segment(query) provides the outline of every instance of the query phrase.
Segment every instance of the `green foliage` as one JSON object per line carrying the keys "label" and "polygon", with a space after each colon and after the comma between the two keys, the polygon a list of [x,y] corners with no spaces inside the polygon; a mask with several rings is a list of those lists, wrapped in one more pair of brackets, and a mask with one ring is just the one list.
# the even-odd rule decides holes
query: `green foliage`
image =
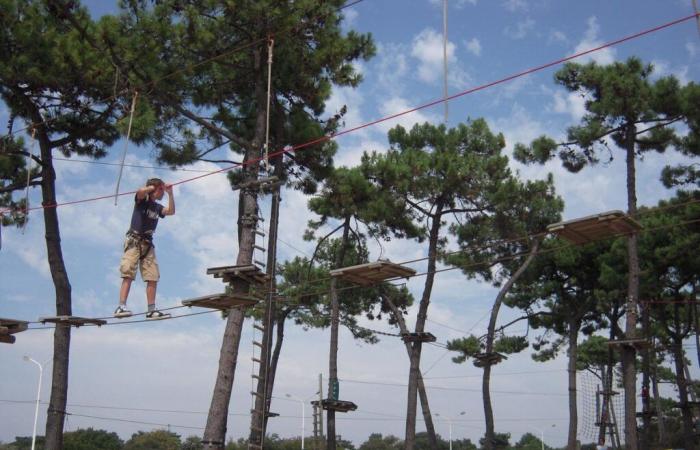
{"label": "green foliage", "polygon": [[[576,92],[584,96],[586,112],[580,124],[568,128],[568,142],[557,143],[547,136],[541,136],[528,145],[517,144],[514,153],[516,159],[525,163],[543,163],[558,156],[566,170],[577,172],[587,165],[594,165],[601,161],[601,155],[605,155],[607,160],[613,159],[613,152],[608,146],[610,141],[626,151],[635,151],[639,156],[648,151],[664,152],[672,146],[687,155],[700,155],[699,135],[700,115],[696,100],[700,99],[700,88],[693,83],[681,87],[675,77],[663,77],[652,82],[653,66],[643,64],[638,58],[631,58],[626,61],[600,66],[594,62],[584,65],[569,62],[555,74],[555,81],[571,92]],[[682,175],[688,167],[680,167],[665,174],[663,178],[669,185],[677,181],[689,180]],[[681,120],[688,126],[689,132],[684,136],[679,136],[673,124]]]}
{"label": "green foliage", "polygon": [[471,334],[470,336],[453,340],[447,341],[447,349],[451,351],[455,351],[460,353],[460,355],[452,358],[452,361],[456,363],[464,363],[468,358],[472,358],[479,353],[483,351],[484,345],[482,341],[477,337]]}
{"label": "green foliage", "polygon": [[[282,175],[295,187],[309,193],[315,190],[317,182],[329,173],[336,144],[320,137],[335,132],[342,123],[345,107],[327,121],[321,119],[333,86],[357,86],[362,76],[354,69],[353,62],[374,56],[375,49],[370,35],[341,29],[342,16],[337,10],[344,1],[333,0],[319,4],[310,0],[279,2],[271,0],[237,3],[221,0],[195,0],[184,3],[179,0],[164,0],[157,2],[126,2],[121,16],[104,18],[103,46],[118,48],[122,67],[130,82],[139,92],[149,114],[138,117],[156,117],[160,120],[148,131],[148,137],[159,149],[159,159],[173,165],[187,164],[197,160],[211,160],[210,149],[228,144],[230,150],[239,155],[251,151],[257,157],[265,137],[260,121],[266,109],[268,38],[280,34],[285,36],[275,40],[272,49],[272,100],[270,106],[270,150],[276,150],[311,141],[317,141],[285,160]],[[242,180],[239,174],[233,174],[231,180],[235,184]]]}
{"label": "green foliage", "polygon": [[179,435],[165,430],[155,430],[157,431],[146,432],[140,431],[132,435],[132,436],[125,444],[123,448],[125,450],[180,450],[181,444]]}
{"label": "green foliage", "polygon": [[[17,436],[14,442],[6,444],[7,448],[6,450],[30,450],[32,447],[32,436],[23,437]],[[35,447],[36,450],[43,450],[45,440],[44,436],[36,436]]]}
{"label": "green foliage", "polygon": [[543,444],[539,437],[529,432],[522,435],[520,439],[512,448],[514,450],[531,450],[552,449],[548,446]]}
{"label": "green foliage", "polygon": [[403,450],[403,442],[398,437],[391,435],[384,436],[380,433],[372,433],[365,442],[364,442],[359,446],[358,450]]}
{"label": "green foliage", "polygon": [[96,430],[91,427],[86,429],[81,429],[71,432],[64,433],[64,441],[63,446],[64,450],[91,450],[95,449],[106,450],[119,450],[123,448],[124,443],[116,433],[103,430]]}
{"label": "green foliage", "polygon": [[[75,154],[98,158],[104,156],[107,148],[120,136],[116,124],[123,112],[117,99],[113,97],[114,70],[108,54],[94,50],[89,42],[98,32],[86,9],[73,2],[59,6],[53,3],[36,0],[0,0],[0,39],[3,43],[0,49],[0,97],[9,111],[8,136],[0,141],[0,207],[8,207],[14,214],[3,216],[3,226],[12,222],[20,224],[27,218],[20,212],[25,206],[22,200],[12,197],[15,192],[18,198],[27,185],[27,157],[33,154],[35,168],[30,173],[30,186],[37,186],[47,177],[56,177],[51,164],[46,160],[48,153],[55,150],[66,156]],[[83,31],[78,33],[68,21],[69,16]],[[39,151],[38,141],[43,142],[44,154]],[[36,132],[35,140],[27,137]],[[30,124],[42,124],[34,129]],[[17,129],[27,127],[22,133]]]}
{"label": "green foliage", "polygon": [[192,435],[186,438],[183,442],[181,446],[181,450],[203,450],[204,446],[200,437]]}
{"label": "green foliage", "polygon": [[[510,437],[511,437],[510,433],[494,433],[493,446],[494,450],[506,450],[510,445]],[[481,437],[479,441],[480,447],[484,449],[485,443],[485,437]]]}

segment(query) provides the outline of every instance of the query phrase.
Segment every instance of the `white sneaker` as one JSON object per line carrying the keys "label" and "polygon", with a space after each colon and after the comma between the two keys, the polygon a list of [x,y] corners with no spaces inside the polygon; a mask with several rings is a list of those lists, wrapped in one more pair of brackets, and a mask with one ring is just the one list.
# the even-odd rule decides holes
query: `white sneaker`
{"label": "white sneaker", "polygon": [[171,314],[167,313],[164,313],[158,310],[154,310],[149,312],[146,314],[146,319],[149,320],[158,320],[167,319],[171,318]]}
{"label": "white sneaker", "polygon": [[114,317],[117,318],[124,318],[132,316],[132,312],[125,307],[121,305],[119,305],[114,312]]}

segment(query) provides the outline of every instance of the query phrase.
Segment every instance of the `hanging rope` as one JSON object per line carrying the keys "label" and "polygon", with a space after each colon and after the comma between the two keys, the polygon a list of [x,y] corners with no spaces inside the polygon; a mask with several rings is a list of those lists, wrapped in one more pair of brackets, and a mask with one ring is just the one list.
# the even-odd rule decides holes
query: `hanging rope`
{"label": "hanging rope", "polygon": [[114,205],[117,205],[120,184],[122,177],[126,154],[127,154],[128,146],[132,124],[138,93],[138,91],[135,91],[132,100],[129,119],[124,149],[121,160],[120,169],[116,186],[114,200]]}
{"label": "hanging rope", "polygon": [[268,41],[268,67],[267,90],[266,117],[266,129],[264,149],[264,161],[266,172],[270,175],[269,154],[268,156],[269,144],[269,128],[270,116],[271,94],[271,78],[273,55],[274,40],[271,36]]}
{"label": "hanging rope", "polygon": [[31,178],[32,156],[34,153],[36,128],[32,128],[31,138],[30,153],[27,157],[27,177],[25,193],[24,216],[22,226],[22,235],[24,235],[29,212],[29,191]]}
{"label": "hanging rope", "polygon": [[448,120],[448,68],[447,54],[448,34],[448,0],[443,0],[443,57],[444,81],[443,85],[444,111],[444,116],[445,126],[447,126]]}
{"label": "hanging rope", "polygon": [[698,7],[697,0],[692,0],[692,2],[695,14],[697,24],[698,28],[698,32],[700,35],[700,11]]}

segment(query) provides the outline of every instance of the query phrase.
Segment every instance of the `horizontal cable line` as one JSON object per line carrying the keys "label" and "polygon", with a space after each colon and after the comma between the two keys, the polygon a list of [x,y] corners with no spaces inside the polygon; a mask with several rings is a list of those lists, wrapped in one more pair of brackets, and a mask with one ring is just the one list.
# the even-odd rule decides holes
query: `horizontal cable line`
{"label": "horizontal cable line", "polygon": [[[564,393],[526,392],[528,391],[513,391],[491,390],[490,393],[500,394],[519,395],[542,396],[568,396],[568,394]],[[383,382],[377,382],[358,380],[354,380],[342,378],[338,380],[348,383],[388,386],[401,387],[408,387],[407,384]],[[476,392],[481,393],[482,389],[457,388],[437,386],[431,386],[425,385],[426,389],[468,392]]]}
{"label": "horizontal cable line", "polygon": [[[529,252],[520,252],[512,255],[501,257],[489,262],[476,262],[468,265],[456,267],[450,267],[419,273],[406,277],[398,277],[384,281],[393,281],[399,279],[425,276],[431,273],[437,274],[449,271],[476,267],[486,264],[492,265],[498,263],[517,259],[529,254]],[[650,228],[644,228],[635,234],[640,234],[688,225],[696,223],[700,223],[700,219],[694,219]],[[588,243],[568,243],[538,252],[535,257],[561,250],[585,245]],[[216,312],[220,310],[207,311],[176,316],[160,320],[168,320],[177,318]],[[625,236],[628,233],[622,233],[591,241],[594,242],[600,242]],[[147,319],[142,320],[114,322],[110,322],[102,326],[152,321]],[[300,298],[309,296],[327,294],[326,290],[308,293],[308,292],[294,297]],[[337,293],[348,290],[364,288],[365,286],[352,285],[336,289]],[[293,305],[305,306],[298,302],[285,301],[284,304]],[[187,306],[182,305],[161,309],[168,310],[182,308]],[[34,327],[28,329],[46,329],[55,327]],[[27,323],[41,323],[36,321],[30,321]],[[86,324],[85,326],[98,326],[91,324]],[[146,314],[145,313],[139,313],[133,315]],[[312,314],[319,315],[312,312]],[[109,319],[114,318],[110,316]]]}
{"label": "horizontal cable line", "polygon": [[[182,168],[174,168],[163,166],[152,166],[133,164],[123,164],[124,167],[134,168],[151,169],[158,170],[177,171],[188,172],[209,173],[209,170],[202,170]],[[122,164],[117,163],[98,161],[80,159],[66,158],[53,157],[52,159],[64,162],[81,163],[99,165],[111,166],[115,166],[119,167]]]}
{"label": "horizontal cable line", "polygon": [[[671,27],[695,18],[699,14],[693,14],[623,37],[603,44],[599,46],[522,71],[498,80],[465,90],[449,96],[440,98],[418,106],[343,130],[339,132],[322,136],[303,143],[285,147],[279,150],[271,152],[267,155],[248,159],[238,164],[173,183],[173,186],[190,182],[219,173],[231,170],[238,167],[245,167],[286,153],[297,152],[312,146],[336,139],[341,136],[348,134],[424,109],[507,82],[586,55]],[[27,212],[31,211],[102,200],[115,197],[114,193],[102,196],[41,206],[27,209]],[[134,191],[116,194],[121,195],[133,194]]]}
{"label": "horizontal cable line", "polygon": [[[554,369],[550,370],[524,371],[514,372],[496,373],[492,372],[490,377],[499,376],[507,376],[518,375],[533,374],[566,372],[566,369]],[[424,380],[433,379],[451,379],[474,378],[480,378],[484,375],[480,374],[475,375],[469,375],[451,376],[429,377],[423,377]]]}

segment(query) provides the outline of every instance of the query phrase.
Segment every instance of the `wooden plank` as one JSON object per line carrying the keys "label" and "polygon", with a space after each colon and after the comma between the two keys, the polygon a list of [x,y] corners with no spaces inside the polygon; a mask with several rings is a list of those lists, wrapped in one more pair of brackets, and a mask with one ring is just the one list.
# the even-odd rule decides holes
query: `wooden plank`
{"label": "wooden plank", "polygon": [[28,325],[27,321],[18,320],[5,318],[0,318],[0,326],[7,328],[8,334],[12,334],[24,331],[27,329]]}
{"label": "wooden plank", "polygon": [[[339,412],[343,412],[354,411],[357,409],[357,405],[350,401],[337,400],[329,399],[324,399],[320,401],[321,407],[325,410],[333,410]],[[312,405],[318,406],[319,402],[318,400],[312,401]]]}
{"label": "wooden plank", "polygon": [[401,335],[402,340],[405,342],[436,342],[436,337],[432,333],[426,332],[422,332],[420,333],[406,333]]}
{"label": "wooden plank", "polygon": [[2,334],[4,335],[0,335],[0,343],[2,343],[13,344],[15,341],[16,340],[15,336],[10,335],[6,335]]}
{"label": "wooden plank", "polygon": [[642,229],[642,225],[620,210],[614,210],[606,212],[567,221],[564,221],[549,225],[547,231],[558,235],[563,238],[575,244],[582,244],[618,235],[624,235],[633,233]]}
{"label": "wooden plank", "polygon": [[107,321],[102,319],[97,319],[74,316],[63,315],[59,316],[42,317],[38,319],[43,324],[47,323],[51,323],[60,324],[78,327],[86,325],[92,325],[101,326],[107,323]]}
{"label": "wooden plank", "polygon": [[235,282],[239,280],[250,284],[264,284],[269,281],[269,277],[266,273],[261,271],[259,267],[252,265],[225,266],[210,268],[207,269],[207,274],[213,275],[216,278],[222,278],[224,282],[229,283]]}
{"label": "wooden plank", "polygon": [[227,294],[215,294],[181,301],[183,305],[190,307],[194,306],[215,309],[226,310],[237,307],[245,307],[252,306],[258,303],[260,300],[256,297],[233,294]]}
{"label": "wooden plank", "polygon": [[613,346],[629,346],[633,347],[638,350],[643,350],[649,348],[651,344],[649,340],[641,338],[639,339],[632,339],[610,340],[608,341],[608,345]]}
{"label": "wooden plank", "polygon": [[407,278],[416,274],[415,270],[392,262],[388,260],[377,260],[379,261],[336,269],[330,271],[330,275],[362,286],[369,286],[389,279],[398,278]]}

